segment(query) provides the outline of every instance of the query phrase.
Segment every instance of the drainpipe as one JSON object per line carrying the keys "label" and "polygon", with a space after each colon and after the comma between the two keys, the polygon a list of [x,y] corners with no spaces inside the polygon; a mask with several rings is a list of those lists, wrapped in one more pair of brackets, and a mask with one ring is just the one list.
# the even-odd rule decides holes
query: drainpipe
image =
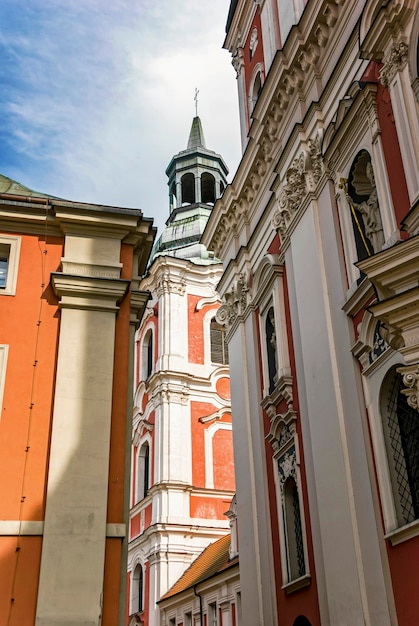
{"label": "drainpipe", "polygon": [[202,596],[196,591],[197,585],[195,584],[193,588],[194,594],[199,598],[200,604],[200,626],[203,626],[203,609]]}

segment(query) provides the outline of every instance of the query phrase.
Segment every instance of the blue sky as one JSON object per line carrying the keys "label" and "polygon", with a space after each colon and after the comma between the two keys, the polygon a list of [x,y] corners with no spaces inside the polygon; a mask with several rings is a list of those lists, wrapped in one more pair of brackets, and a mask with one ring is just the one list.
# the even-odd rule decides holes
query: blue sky
{"label": "blue sky", "polygon": [[0,172],[34,189],[69,199],[139,208],[161,228],[168,215],[168,196],[165,170],[172,156],[180,150],[185,149],[194,112],[194,89],[199,88],[198,114],[201,118],[208,148],[221,153],[233,175],[240,157],[239,123],[236,80],[229,53],[221,49],[230,0],[0,0]]}

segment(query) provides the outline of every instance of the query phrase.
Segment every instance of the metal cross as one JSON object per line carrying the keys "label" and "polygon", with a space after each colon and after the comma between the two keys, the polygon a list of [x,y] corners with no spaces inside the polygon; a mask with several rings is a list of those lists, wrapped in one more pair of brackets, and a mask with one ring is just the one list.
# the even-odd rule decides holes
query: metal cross
{"label": "metal cross", "polygon": [[198,109],[198,95],[199,91],[196,87],[195,89],[195,93],[194,98],[195,104],[196,118],[198,115],[197,113]]}

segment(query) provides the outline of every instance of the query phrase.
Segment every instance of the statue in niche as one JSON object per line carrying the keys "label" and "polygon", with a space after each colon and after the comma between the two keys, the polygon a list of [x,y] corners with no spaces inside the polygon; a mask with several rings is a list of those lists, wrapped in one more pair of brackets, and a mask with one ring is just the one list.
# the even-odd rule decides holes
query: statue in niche
{"label": "statue in niche", "polygon": [[374,252],[377,252],[381,250],[384,244],[384,236],[382,223],[378,200],[373,168],[371,162],[367,162],[365,170],[365,174],[370,184],[370,192],[368,198],[360,203],[354,202],[354,206],[359,212],[361,214],[365,230],[365,235],[371,243]]}
{"label": "statue in niche", "polygon": [[268,312],[266,323],[267,356],[268,358],[269,386],[269,393],[272,393],[278,380],[277,344],[275,325],[274,309],[271,307]]}

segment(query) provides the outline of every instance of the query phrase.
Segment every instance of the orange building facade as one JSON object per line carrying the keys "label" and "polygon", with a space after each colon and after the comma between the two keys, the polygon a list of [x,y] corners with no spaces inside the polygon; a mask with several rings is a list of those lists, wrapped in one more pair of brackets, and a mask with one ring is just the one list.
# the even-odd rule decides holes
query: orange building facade
{"label": "orange building facade", "polygon": [[0,623],[11,626],[23,623],[43,626],[65,624],[123,624],[125,609],[125,576],[129,475],[125,470],[126,441],[130,436],[127,419],[131,412],[130,390],[133,378],[134,332],[149,296],[138,289],[138,276],[144,272],[155,235],[151,220],[144,219],[141,211],[68,202],[38,194],[6,178],[0,176],[0,473],[1,512],[0,517]]}

